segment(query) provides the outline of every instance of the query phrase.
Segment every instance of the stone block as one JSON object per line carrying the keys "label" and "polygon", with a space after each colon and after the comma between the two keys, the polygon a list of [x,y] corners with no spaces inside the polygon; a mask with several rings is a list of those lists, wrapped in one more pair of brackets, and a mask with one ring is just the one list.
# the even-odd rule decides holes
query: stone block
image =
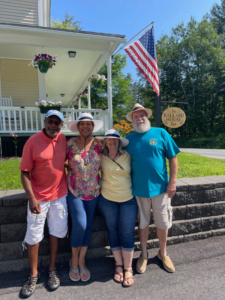
{"label": "stone block", "polygon": [[2,205],[2,201],[6,193],[6,191],[0,191],[0,202]]}
{"label": "stone block", "polygon": [[201,217],[208,217],[214,215],[213,209],[214,205],[217,205],[214,203],[208,203],[201,206]]}
{"label": "stone block", "polygon": [[194,220],[188,220],[188,234],[195,233],[199,232],[201,229],[201,219],[196,219]]}
{"label": "stone block", "polygon": [[203,197],[203,190],[198,190],[194,191],[191,191],[177,192],[175,195],[173,200],[174,206],[181,206],[189,204],[202,203],[204,202]]}
{"label": "stone block", "polygon": [[215,202],[224,201],[225,197],[225,188],[220,188],[218,189],[212,189],[204,191],[204,203],[206,203]]}
{"label": "stone block", "polygon": [[193,190],[206,189],[211,188],[213,185],[207,177],[196,177],[194,178],[183,178],[181,179],[183,184],[187,187],[189,191]]}
{"label": "stone block", "polygon": [[173,220],[185,220],[186,218],[186,206],[181,206],[177,207],[173,207]]}
{"label": "stone block", "polygon": [[23,258],[23,253],[22,242],[13,242],[9,243],[0,243],[0,261],[12,260],[17,259]]}
{"label": "stone block", "polygon": [[50,247],[49,238],[45,238],[40,242],[39,249],[39,256],[49,255],[50,251]]}
{"label": "stone block", "polygon": [[11,206],[9,207],[16,206],[27,205],[27,201],[28,201],[25,193],[23,189],[22,192],[17,192],[22,190],[15,190],[13,191],[6,191],[6,194],[3,199],[3,206]]}
{"label": "stone block", "polygon": [[201,223],[201,231],[205,231],[219,229],[225,228],[225,215],[221,216],[215,216],[202,218]]}
{"label": "stone block", "polygon": [[1,242],[3,243],[19,241],[23,241],[26,233],[26,229],[27,227],[26,223],[16,223],[12,224],[4,224],[0,226],[1,230]]}
{"label": "stone block", "polygon": [[[157,238],[156,227],[157,226],[150,226],[149,233],[149,238],[147,239],[153,239]],[[139,240],[139,237],[138,238]]]}
{"label": "stone block", "polygon": [[201,216],[201,209],[202,205],[197,204],[195,205],[187,205],[187,210],[186,219],[193,219],[200,218]]}
{"label": "stone block", "polygon": [[180,236],[178,235],[188,234],[188,221],[175,221],[173,224],[173,225],[171,229],[171,236]]}
{"label": "stone block", "polygon": [[91,249],[88,249],[86,257],[86,259],[92,258],[96,258],[101,257],[108,256],[112,255],[112,253],[110,249],[110,247],[106,247],[108,246],[104,247],[100,247]]}
{"label": "stone block", "polygon": [[212,204],[212,214],[215,215],[225,215],[225,201],[223,201],[221,202]]}
{"label": "stone block", "polygon": [[94,217],[93,226],[93,232],[98,231],[102,231],[106,230],[106,227],[103,217],[99,215],[95,215]]}
{"label": "stone block", "polygon": [[27,210],[26,206],[20,206],[6,207],[2,206],[0,210],[0,224],[4,224],[19,223],[25,223],[26,221]]}
{"label": "stone block", "polygon": [[89,247],[90,249],[93,248],[104,247],[105,245],[105,238],[104,231],[99,231],[97,232],[92,232],[91,240],[90,243]]}
{"label": "stone block", "polygon": [[[1,274],[4,273],[15,271],[28,270],[29,268],[29,262],[27,258],[23,259],[19,259],[3,261],[0,261],[0,272]],[[40,262],[40,259],[39,260]]]}
{"label": "stone block", "polygon": [[58,252],[61,253],[66,253],[71,252],[70,240],[67,237],[59,239],[59,248]]}

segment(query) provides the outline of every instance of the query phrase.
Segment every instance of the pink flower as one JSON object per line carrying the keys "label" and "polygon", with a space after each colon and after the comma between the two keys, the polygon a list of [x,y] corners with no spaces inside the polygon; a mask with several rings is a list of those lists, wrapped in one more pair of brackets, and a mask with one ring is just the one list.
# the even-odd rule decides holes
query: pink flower
{"label": "pink flower", "polygon": [[75,182],[75,175],[73,173],[70,177],[70,181],[73,182]]}
{"label": "pink flower", "polygon": [[86,154],[84,151],[81,155],[82,158],[84,158]]}
{"label": "pink flower", "polygon": [[97,154],[101,154],[102,153],[101,148],[97,145],[95,145],[94,149]]}
{"label": "pink flower", "polygon": [[73,155],[72,149],[68,149],[67,154],[68,159],[72,159]]}

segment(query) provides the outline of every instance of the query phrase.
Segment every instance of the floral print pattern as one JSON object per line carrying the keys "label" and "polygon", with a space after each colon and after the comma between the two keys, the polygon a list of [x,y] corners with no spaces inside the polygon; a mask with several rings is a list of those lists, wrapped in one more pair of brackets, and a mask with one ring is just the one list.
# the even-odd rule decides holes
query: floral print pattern
{"label": "floral print pattern", "polygon": [[68,188],[74,196],[83,200],[90,200],[96,198],[100,193],[100,182],[99,169],[101,160],[101,156],[103,148],[103,141],[95,138],[89,150],[90,151],[85,152],[80,148],[76,137],[70,139],[67,143],[67,156],[70,169],[69,169],[67,177]]}

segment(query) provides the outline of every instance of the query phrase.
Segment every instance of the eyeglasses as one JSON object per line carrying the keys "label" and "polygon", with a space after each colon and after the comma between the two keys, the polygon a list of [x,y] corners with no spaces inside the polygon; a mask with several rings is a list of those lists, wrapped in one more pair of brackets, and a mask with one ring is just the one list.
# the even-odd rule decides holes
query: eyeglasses
{"label": "eyeglasses", "polygon": [[49,120],[48,119],[46,120],[47,124],[52,125],[52,124],[58,126],[63,123],[59,121]]}

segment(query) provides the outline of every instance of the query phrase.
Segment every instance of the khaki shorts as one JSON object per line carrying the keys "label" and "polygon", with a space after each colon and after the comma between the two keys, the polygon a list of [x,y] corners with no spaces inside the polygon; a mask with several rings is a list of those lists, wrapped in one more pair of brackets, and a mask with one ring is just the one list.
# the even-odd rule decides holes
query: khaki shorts
{"label": "khaki shorts", "polygon": [[146,198],[138,197],[136,196],[137,203],[138,205],[138,213],[139,229],[143,229],[147,227],[150,223],[151,217],[151,208],[153,212],[153,217],[155,226],[160,229],[165,230],[171,228],[172,224],[172,213],[171,198],[168,198],[168,197],[167,193],[164,193],[151,198]]}

